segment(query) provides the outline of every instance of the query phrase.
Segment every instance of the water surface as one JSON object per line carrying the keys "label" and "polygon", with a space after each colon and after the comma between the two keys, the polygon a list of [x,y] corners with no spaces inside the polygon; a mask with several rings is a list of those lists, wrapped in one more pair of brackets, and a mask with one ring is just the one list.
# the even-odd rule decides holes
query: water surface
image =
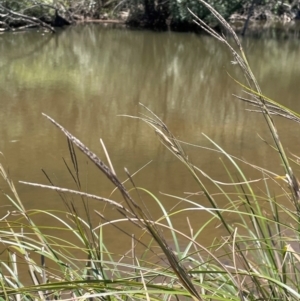
{"label": "water surface", "polygon": [[[140,121],[118,115],[137,115],[148,112],[139,103],[148,107],[163,120],[178,139],[198,146],[214,147],[202,133],[204,133],[228,152],[251,163],[282,173],[278,156],[261,138],[271,143],[271,138],[263,117],[245,110],[250,108],[231,94],[246,95],[227,73],[243,82],[243,77],[238,67],[231,64],[232,58],[224,46],[210,37],[184,33],[133,31],[122,28],[108,28],[98,25],[81,25],[68,28],[54,35],[32,32],[0,35],[0,116],[1,120],[0,135],[0,150],[3,154],[1,161],[7,168],[27,208],[55,209],[64,210],[64,206],[56,193],[19,184],[19,180],[48,184],[47,180],[40,169],[45,170],[56,185],[73,189],[75,185],[64,165],[62,157],[70,164],[66,137],[40,114],[46,113],[60,123],[102,158],[106,160],[99,139],[103,139],[117,173],[122,180],[126,180],[125,167],[132,173],[151,161],[135,178],[136,184],[149,190],[159,197],[169,210],[178,202],[159,193],[161,192],[185,197],[187,192],[199,192],[199,188],[182,164],[160,144],[153,130]],[[275,100],[300,112],[299,91],[300,69],[298,64],[300,57],[299,39],[293,38],[284,40],[248,38],[242,41],[249,57],[249,61],[264,93]],[[192,162],[213,178],[221,182],[230,181],[220,159],[221,155],[216,153],[191,146],[183,146]],[[108,197],[114,187],[84,156],[78,154],[83,191]],[[290,153],[299,154],[299,126],[281,119],[274,119],[279,127],[283,143]],[[196,212],[189,214],[196,228],[207,219],[206,213]],[[145,197],[148,207],[155,218],[163,215],[151,198]],[[182,215],[175,220],[175,225],[184,231],[188,231],[186,216]],[[262,176],[249,167],[245,171],[252,180]],[[108,234],[108,240],[117,247],[123,245],[122,239],[116,239]],[[91,202],[91,207],[102,211],[103,206],[96,202]],[[206,243],[213,237],[203,234],[201,243]],[[195,201],[208,205],[203,197],[194,197]],[[41,218],[38,223],[43,225],[50,221]],[[213,192],[215,188],[207,182],[209,190]],[[2,195],[2,204],[9,204]],[[215,228],[208,230],[220,235]],[[238,173],[231,167],[233,177]],[[99,217],[95,217],[94,222],[97,226]],[[7,207],[3,207],[3,212],[7,212]],[[1,188],[6,189],[2,181]]]}

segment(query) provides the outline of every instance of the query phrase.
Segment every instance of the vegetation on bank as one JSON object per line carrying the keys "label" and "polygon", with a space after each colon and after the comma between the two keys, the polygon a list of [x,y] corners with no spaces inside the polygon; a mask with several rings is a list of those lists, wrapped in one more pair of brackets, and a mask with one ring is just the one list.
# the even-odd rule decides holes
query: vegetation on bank
{"label": "vegetation on bank", "polygon": [[[189,197],[163,196],[159,198],[144,188],[135,186],[135,177],[126,170],[127,181],[122,183],[114,171],[113,164],[101,140],[107,164],[67,130],[50,117],[44,114],[45,118],[52,123],[67,137],[72,164],[66,166],[77,188],[73,190],[56,186],[48,175],[49,185],[22,182],[40,189],[53,189],[65,204],[67,211],[63,212],[25,208],[6,170],[0,165],[0,172],[11,193],[4,193],[14,208],[1,217],[0,238],[2,246],[0,269],[0,300],[7,300],[163,300],[255,300],[300,300],[300,264],[299,245],[300,187],[290,163],[299,164],[298,157],[289,159],[282,145],[272,115],[281,116],[295,122],[300,122],[300,115],[276,103],[264,96],[249,65],[241,44],[235,33],[222,16],[201,0],[232,36],[236,45],[231,45],[226,38],[214,31],[195,15],[194,20],[232,52],[234,64],[240,67],[249,85],[241,85],[248,93],[248,98],[240,98],[264,116],[273,141],[270,151],[275,150],[278,154],[278,162],[282,167],[282,176],[232,156],[207,137],[212,146],[212,151],[222,157],[221,163],[228,172],[228,183],[217,182],[192,163],[181,142],[174,137],[165,123],[151,111],[143,106],[143,117],[136,117],[149,126],[160,140],[191,174],[191,181],[196,181],[201,191]],[[116,188],[110,199],[86,193],[82,185],[75,148],[79,149],[107,178]],[[115,258],[120,250],[110,250],[104,238],[115,233],[117,240],[120,235],[126,237],[131,248],[120,258]],[[202,245],[198,238],[210,224],[224,229],[226,235],[215,239],[209,247]],[[99,210],[90,213],[88,199],[111,206],[120,216],[112,219]],[[183,209],[175,208],[168,213],[163,204],[163,197],[171,197],[185,205]],[[154,220],[151,215],[151,210],[144,199],[148,195],[161,209],[161,217]],[[206,211],[209,217],[207,221],[198,220],[194,225],[188,218],[189,212]],[[186,218],[189,225],[189,233],[184,233],[174,226],[174,220],[180,216]],[[249,179],[242,169],[243,163],[257,170],[261,175],[260,179]],[[35,215],[43,215],[55,225],[48,228],[35,223]],[[206,184],[208,180],[215,186],[215,191],[208,191]],[[228,205],[224,208],[217,205],[221,199],[226,199]],[[227,217],[234,215],[236,221],[233,225]],[[172,243],[165,239],[166,232],[170,234]],[[206,206],[201,202],[204,198],[210,203]],[[78,201],[82,204],[82,210],[78,210]],[[235,169],[236,178],[229,171]],[[255,193],[260,182],[260,193]]]}
{"label": "vegetation on bank", "polygon": [[[78,0],[6,0],[0,2],[0,31],[6,31],[16,29],[22,30],[27,28],[41,26],[51,31],[55,31],[54,27],[62,26],[84,21],[95,20],[106,22],[121,22],[136,27],[141,27],[162,30],[169,29],[183,31],[200,29],[194,23],[190,13],[189,9],[212,26],[216,25],[215,20],[209,10],[199,0],[160,0],[156,1],[152,0],[86,0],[84,1]],[[300,5],[298,0],[209,0],[206,2],[218,10],[223,18],[234,21],[238,20],[247,23],[252,20],[260,20],[269,21],[280,20],[285,22],[300,18]]]}

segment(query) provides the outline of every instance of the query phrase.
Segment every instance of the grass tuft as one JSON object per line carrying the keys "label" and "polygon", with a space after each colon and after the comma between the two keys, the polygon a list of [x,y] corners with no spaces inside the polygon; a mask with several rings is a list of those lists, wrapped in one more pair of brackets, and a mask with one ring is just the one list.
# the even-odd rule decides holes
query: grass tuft
{"label": "grass tuft", "polygon": [[[256,107],[256,111],[263,114],[276,150],[283,168],[284,177],[277,175],[273,172],[248,163],[231,155],[204,134],[212,146],[212,151],[222,155],[221,163],[228,175],[228,183],[216,181],[192,162],[184,149],[184,143],[178,140],[164,122],[148,108],[141,104],[143,112],[140,116],[126,116],[138,119],[148,125],[161,142],[183,165],[190,172],[191,178],[199,186],[200,194],[184,197],[163,194],[160,198],[144,188],[136,186],[133,176],[126,168],[127,183],[121,181],[114,170],[112,161],[102,141],[101,142],[108,165],[76,137],[51,117],[42,114],[67,137],[72,166],[64,161],[66,168],[75,184],[76,191],[55,185],[45,171],[49,185],[21,181],[22,184],[56,191],[66,206],[67,212],[26,209],[4,168],[0,164],[0,174],[10,189],[12,196],[5,194],[15,209],[1,218],[0,241],[4,247],[2,255],[6,258],[0,262],[1,300],[146,300],[180,300],[184,299],[201,300],[276,300],[284,301],[300,300],[300,274],[299,235],[300,223],[299,184],[289,162],[297,163],[297,155],[290,160],[284,150],[273,118],[274,114],[298,122],[299,115],[264,96],[252,71],[237,35],[221,15],[203,0],[198,0],[206,6],[233,39],[234,45],[223,35],[217,33],[191,12],[197,24],[226,46],[248,82],[247,86],[236,80],[247,93],[247,98],[237,97]],[[81,185],[80,173],[75,148],[79,149],[107,178],[122,197],[122,202],[114,199],[112,193],[109,199],[84,192]],[[131,249],[118,259],[115,250],[108,250],[103,233],[107,227],[113,227],[128,239]],[[91,212],[87,200],[93,199],[113,207],[120,214],[119,218],[111,219],[98,210]],[[209,227],[218,227],[223,229],[224,236],[215,238],[209,247],[202,245],[197,238]],[[155,220],[143,200],[144,193],[153,199],[161,209],[161,217]],[[205,211],[209,217],[205,222],[199,221],[195,227],[188,217],[190,212]],[[174,219],[183,215],[187,217],[188,234],[174,227]],[[174,207],[170,212],[164,207],[163,197],[171,198],[185,205],[180,209]],[[245,164],[261,172],[260,179],[250,180],[242,167]],[[34,221],[37,214],[51,219],[53,226],[46,228],[36,225]],[[84,213],[78,211],[75,203],[78,198],[83,203]],[[122,228],[122,223],[133,225],[134,234]],[[265,189],[256,194],[256,183],[261,182]],[[70,239],[64,242],[59,234],[67,231]],[[92,215],[96,215],[100,221],[97,227],[93,225]],[[199,197],[208,199],[209,206],[202,206]],[[228,200],[225,208],[219,205],[221,199]],[[208,190],[207,180],[214,186],[214,192]],[[172,243],[164,237],[163,233],[170,233]],[[272,195],[279,187],[282,193],[278,195]],[[24,270],[28,271],[29,278],[21,275]],[[234,216],[235,223],[230,222],[229,216]],[[286,199],[290,204],[290,208],[285,207]],[[237,178],[233,176],[232,169],[238,174]]]}

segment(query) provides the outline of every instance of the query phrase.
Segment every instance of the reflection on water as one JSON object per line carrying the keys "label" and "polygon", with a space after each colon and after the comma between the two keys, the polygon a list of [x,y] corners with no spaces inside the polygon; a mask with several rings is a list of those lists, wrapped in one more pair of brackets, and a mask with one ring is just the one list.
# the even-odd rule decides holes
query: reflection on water
{"label": "reflection on water", "polygon": [[[133,173],[148,162],[153,160],[136,178],[137,185],[144,187],[158,195],[159,191],[183,196],[185,192],[195,192],[199,189],[183,166],[167,151],[160,145],[152,130],[138,120],[117,116],[123,114],[136,115],[147,112],[138,105],[142,103],[158,114],[180,140],[207,147],[213,146],[201,133],[206,134],[228,152],[255,164],[271,168],[280,173],[277,155],[261,141],[258,135],[271,142],[263,117],[246,111],[247,106],[234,98],[232,94],[242,94],[241,89],[226,73],[242,81],[240,70],[229,62],[233,59],[224,46],[209,37],[175,33],[156,33],[144,31],[131,31],[120,28],[111,29],[95,25],[82,25],[69,28],[54,35],[32,32],[24,34],[6,34],[0,36],[0,102],[1,134],[0,149],[14,181],[23,180],[41,183],[48,183],[40,169],[45,169],[56,184],[66,187],[75,188],[61,158],[69,158],[66,140],[61,133],[42,116],[42,111],[54,118],[104,159],[104,154],[100,146],[99,137],[104,140],[120,179],[127,179],[122,169],[126,167]],[[299,112],[298,91],[300,72],[297,62],[300,58],[299,39],[281,40],[247,38],[243,41],[249,60],[265,94]],[[228,176],[221,163],[218,154],[186,145],[185,149],[193,162],[214,178],[222,182],[229,182]],[[79,155],[83,186],[86,191],[107,197],[113,188],[106,180],[84,157]],[[52,192],[17,184],[21,197],[29,208],[64,208],[58,197]],[[283,120],[277,120],[283,140],[291,152],[299,154],[298,127]],[[169,209],[177,202],[169,197],[159,196]],[[186,228],[186,220],[184,216],[176,221],[180,228]],[[194,214],[196,221],[206,217],[201,213]],[[258,175],[249,170],[250,178]]]}

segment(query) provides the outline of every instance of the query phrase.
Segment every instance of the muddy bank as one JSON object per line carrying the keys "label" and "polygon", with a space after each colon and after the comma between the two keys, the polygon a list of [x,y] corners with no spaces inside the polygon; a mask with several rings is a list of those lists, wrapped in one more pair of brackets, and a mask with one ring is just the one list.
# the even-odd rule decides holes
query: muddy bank
{"label": "muddy bank", "polygon": [[[181,7],[176,7],[172,6],[172,2],[168,3],[159,1],[151,4],[150,0],[145,0],[144,5],[140,4],[135,6],[131,5],[115,9],[119,6],[110,7],[106,4],[91,11],[83,8],[77,9],[73,7],[54,6],[41,4],[38,8],[19,12],[0,4],[0,32],[8,31],[25,30],[29,28],[43,27],[45,31],[50,31],[55,32],[55,28],[81,23],[88,23],[92,22],[112,24],[123,24],[132,28],[140,28],[161,31],[170,30],[184,32],[201,32],[201,28],[193,22],[193,16],[187,11],[188,3]],[[299,30],[298,20],[300,19],[300,1],[296,0],[278,4],[277,1],[270,1],[265,5],[260,5],[258,0],[248,0],[244,5],[239,4],[233,7],[228,6],[224,8],[216,6],[220,11],[223,17],[227,19],[238,34],[256,34],[263,31],[284,32],[288,31],[297,34]],[[219,25],[208,10],[202,10],[196,5],[192,11],[216,30],[220,29]]]}

